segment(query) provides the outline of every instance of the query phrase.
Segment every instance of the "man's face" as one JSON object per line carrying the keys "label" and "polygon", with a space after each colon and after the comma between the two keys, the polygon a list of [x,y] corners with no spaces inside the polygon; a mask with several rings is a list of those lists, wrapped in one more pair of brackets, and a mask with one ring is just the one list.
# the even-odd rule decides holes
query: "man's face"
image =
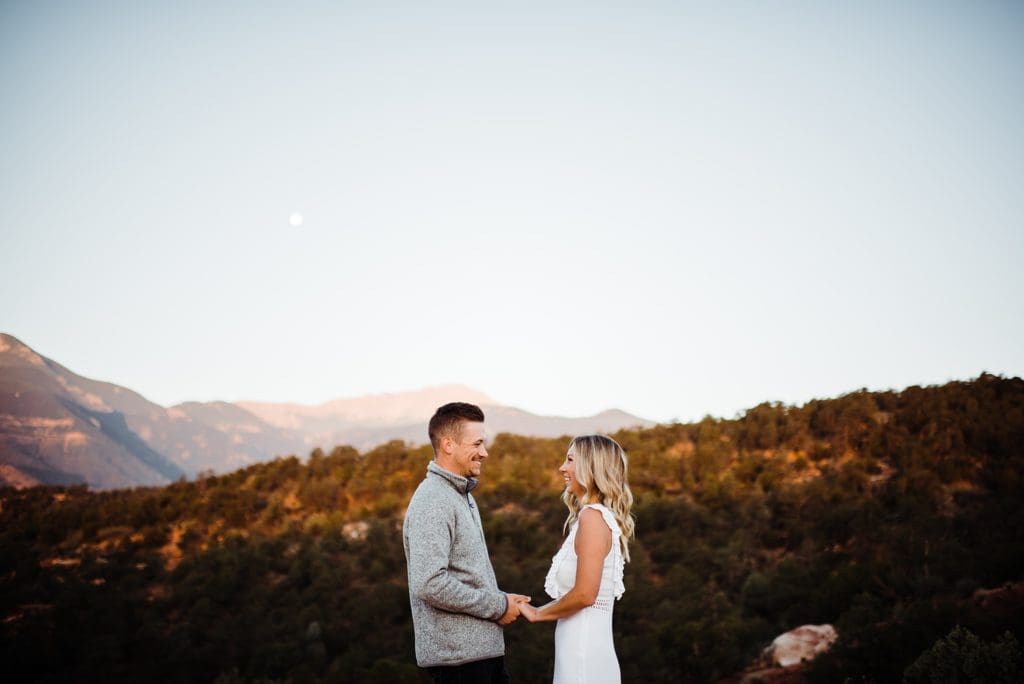
{"label": "man's face", "polygon": [[456,474],[466,477],[479,478],[483,461],[488,455],[485,444],[485,431],[483,422],[463,422],[459,434],[452,438],[452,469]]}

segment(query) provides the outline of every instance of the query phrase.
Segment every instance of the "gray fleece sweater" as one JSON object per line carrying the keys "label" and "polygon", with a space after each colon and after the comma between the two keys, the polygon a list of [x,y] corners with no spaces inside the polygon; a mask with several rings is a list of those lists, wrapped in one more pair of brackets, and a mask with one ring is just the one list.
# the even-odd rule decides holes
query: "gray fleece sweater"
{"label": "gray fleece sweater", "polygon": [[499,590],[488,553],[478,510],[470,492],[477,482],[444,470],[433,461],[428,464],[426,476],[411,499],[402,528],[408,571],[408,581],[414,629],[417,664],[422,667],[455,665],[505,655],[503,629],[496,622],[507,609],[507,595]]}

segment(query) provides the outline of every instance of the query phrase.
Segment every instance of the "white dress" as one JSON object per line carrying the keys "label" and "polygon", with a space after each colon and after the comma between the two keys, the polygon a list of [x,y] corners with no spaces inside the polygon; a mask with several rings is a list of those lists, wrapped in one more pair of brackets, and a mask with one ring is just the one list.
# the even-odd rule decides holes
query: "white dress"
{"label": "white dress", "polygon": [[[617,684],[622,680],[614,647],[612,633],[613,604],[624,592],[623,577],[624,561],[620,546],[620,530],[611,511],[601,504],[589,504],[583,508],[593,508],[599,511],[612,533],[611,548],[604,560],[601,581],[597,599],[594,604],[569,617],[558,619],[555,634],[555,653],[554,684]],[[577,566],[577,557],[574,546],[579,520],[571,528],[561,548],[553,558],[545,583],[545,590],[554,599],[562,598],[574,585]]]}

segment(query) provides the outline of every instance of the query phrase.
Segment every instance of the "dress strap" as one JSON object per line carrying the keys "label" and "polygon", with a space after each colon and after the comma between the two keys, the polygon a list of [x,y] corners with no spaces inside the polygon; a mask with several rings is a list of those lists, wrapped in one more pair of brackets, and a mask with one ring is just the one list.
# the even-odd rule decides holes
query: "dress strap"
{"label": "dress strap", "polygon": [[614,515],[609,508],[602,504],[596,503],[591,503],[582,507],[581,511],[587,509],[594,509],[600,512],[605,522],[611,530],[614,537],[618,538],[621,534],[618,523],[615,519]]}
{"label": "dress strap", "polygon": [[603,519],[612,532],[612,547],[611,552],[613,556],[613,591],[616,599],[620,599],[625,590],[623,579],[625,562],[621,546],[621,531],[612,511],[601,503],[591,503],[583,507],[581,511],[591,507],[601,513]]}

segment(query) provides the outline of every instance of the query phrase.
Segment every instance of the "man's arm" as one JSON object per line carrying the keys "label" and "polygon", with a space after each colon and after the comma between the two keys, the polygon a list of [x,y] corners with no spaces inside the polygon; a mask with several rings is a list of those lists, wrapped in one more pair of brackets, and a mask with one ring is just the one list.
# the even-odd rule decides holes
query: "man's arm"
{"label": "man's arm", "polygon": [[506,617],[513,603],[504,592],[479,589],[469,586],[455,578],[448,572],[454,529],[453,512],[442,505],[417,505],[409,508],[406,524],[407,558],[410,593],[415,597],[438,609],[450,612],[467,614],[483,619],[495,621]]}

